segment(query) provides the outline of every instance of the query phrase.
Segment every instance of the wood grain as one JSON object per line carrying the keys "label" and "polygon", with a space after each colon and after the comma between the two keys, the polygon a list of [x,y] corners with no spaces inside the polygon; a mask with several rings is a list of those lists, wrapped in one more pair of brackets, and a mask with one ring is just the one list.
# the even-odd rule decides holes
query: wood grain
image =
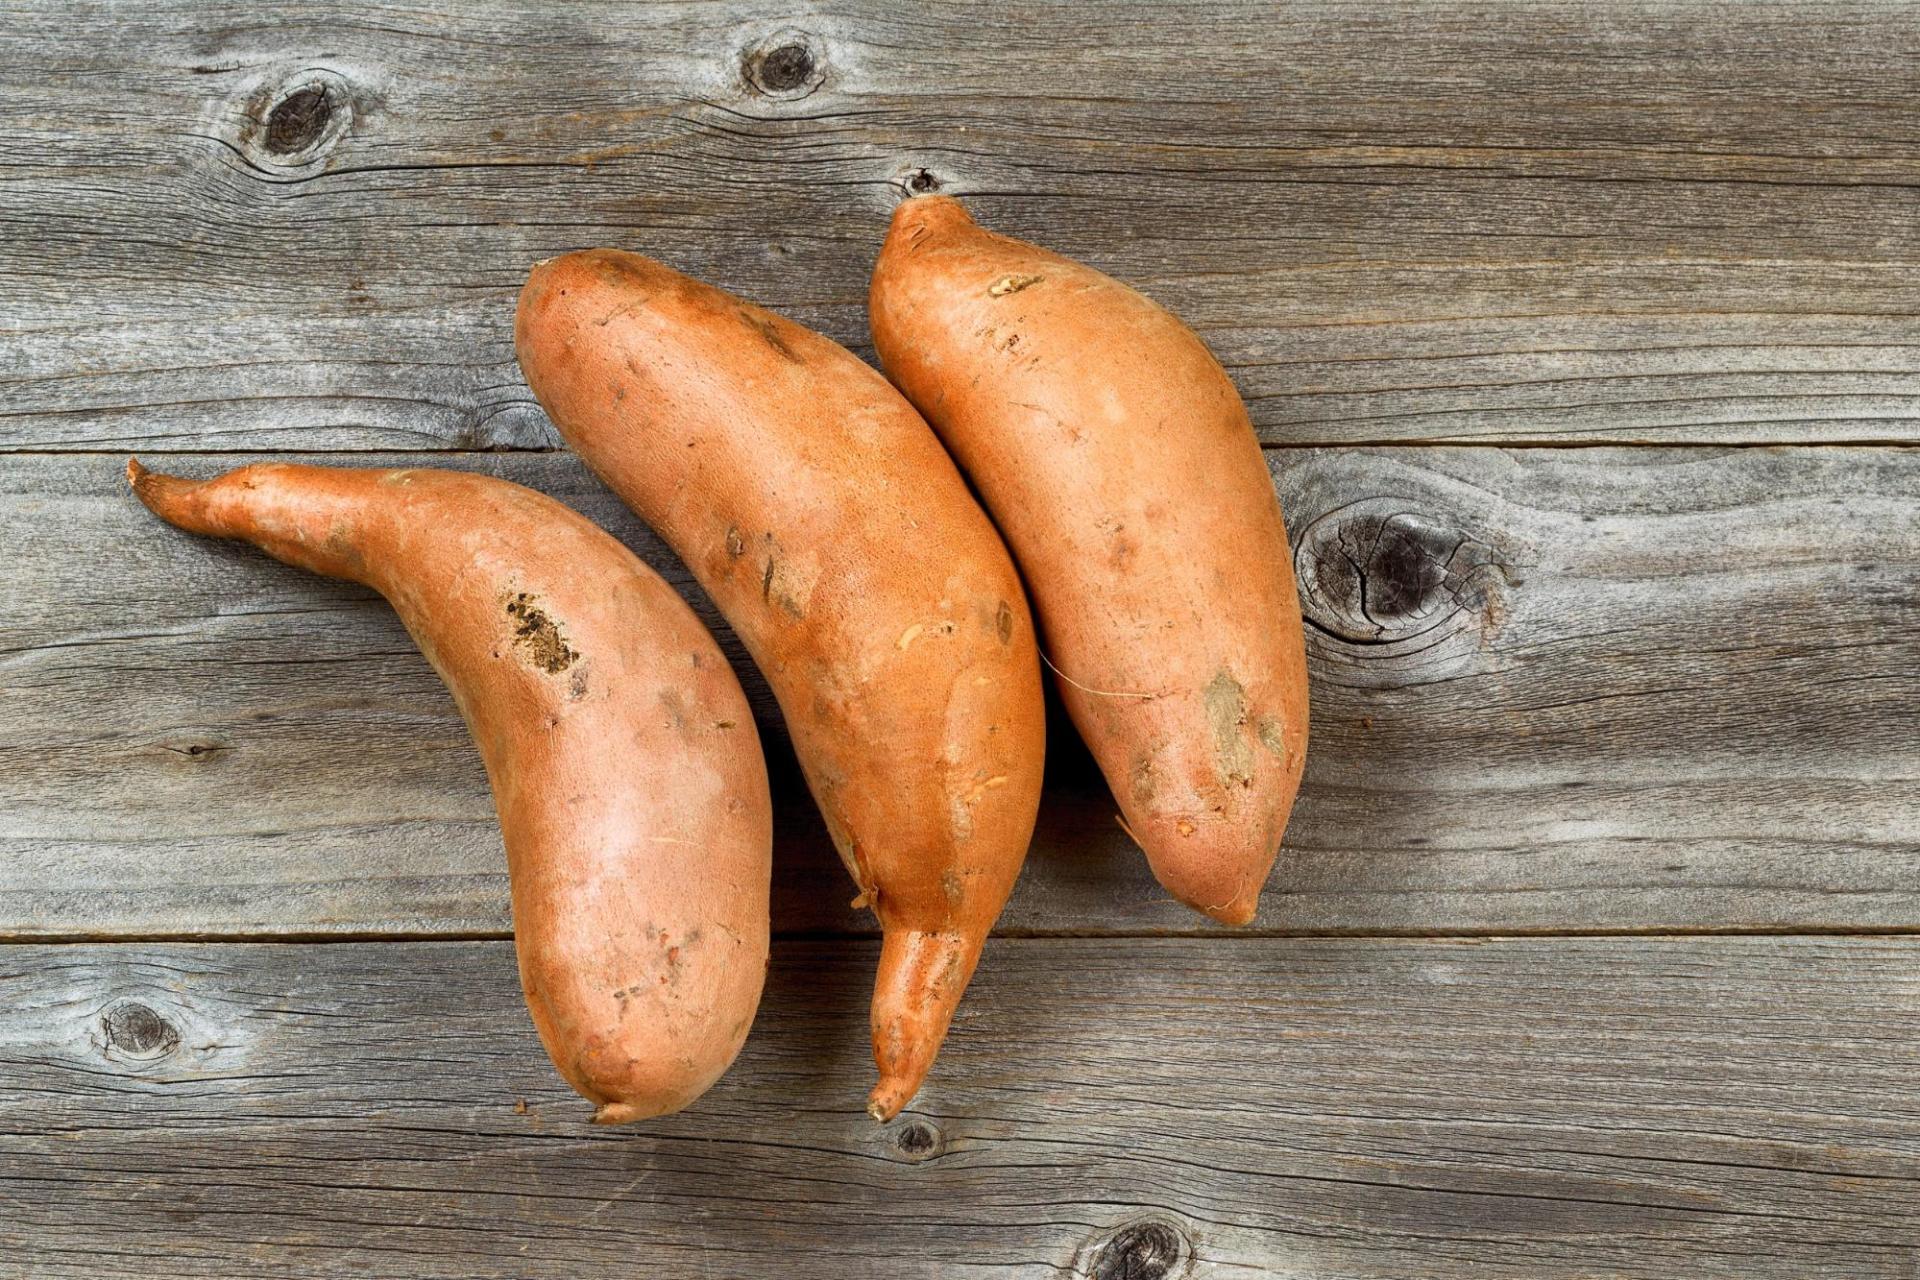
{"label": "wood grain", "polygon": [[736,1069],[689,1112],[623,1131],[598,1130],[545,1062],[524,1014],[507,943],[0,947],[0,1043],[9,1062],[0,1111],[0,1274],[46,1280],[112,1271],[151,1277],[574,1277],[582,1275],[1012,1277],[1697,1277],[1912,1277],[1920,1228],[1920,1151],[1911,1086],[1919,1067],[1920,942],[1907,939],[1638,939],[1525,941],[1003,940],[991,946],[929,1088],[897,1123],[878,1129],[858,1110],[866,1079],[863,1025],[873,943],[783,942],[756,1028]]}
{"label": "wood grain", "polygon": [[[1920,666],[1920,467],[1905,449],[1421,449],[1270,452],[1294,540],[1310,635],[1315,720],[1306,786],[1256,928],[1271,934],[1920,927]],[[450,699],[377,597],[157,525],[125,494],[117,457],[21,456],[0,477],[0,718],[0,932],[11,937],[498,934],[508,927],[502,858],[483,773]],[[1035,850],[1002,925],[1013,933],[1193,931],[1205,926],[1154,885],[1069,727],[1055,721],[1049,793]],[[793,772],[763,684],[724,632],[773,744],[779,807],[775,923],[786,932],[870,929]],[[438,459],[533,484],[601,521],[691,592],[680,567],[568,454],[479,455]],[[244,460],[225,456],[175,460],[194,475]]]}
{"label": "wood grain", "polygon": [[663,5],[160,2],[140,6],[39,4],[9,10],[0,45],[0,218],[12,230],[0,279],[0,449],[236,448],[296,450],[541,447],[554,438],[511,360],[511,301],[529,263],[569,248],[605,243],[642,250],[790,313],[865,351],[864,280],[891,205],[915,184],[965,195],[986,223],[1076,255],[1139,285],[1196,324],[1240,380],[1264,439],[1280,444],[1418,441],[1859,442],[1920,440],[1920,114],[1911,7],[1895,2],[1796,6],[1114,5],[963,3],[913,8],[862,0],[814,13],[748,0]]}
{"label": "wood grain", "polygon": [[[1920,856],[1920,453],[1920,409],[1920,57],[1911,5],[1067,3],[673,3],[160,0],[6,5],[0,15],[0,469],[0,943],[0,1277],[963,1277],[1101,1280],[1920,1277],[1920,937]],[[512,300],[530,262],[586,244],[632,247],[792,314],[866,355],[865,276],[894,202],[920,188],[961,194],[985,221],[1135,282],[1199,328],[1246,395],[1297,544],[1316,700],[1308,783],[1255,930],[1222,937],[1156,889],[1066,723],[1056,716],[1036,852],[917,1107],[883,1130],[860,1115],[874,942],[800,785],[764,687],[722,627],[775,756],[778,943],[762,1016],[736,1070],[689,1113],[624,1132],[595,1131],[538,1050],[513,975],[503,861],[482,769],[446,693],[377,597],[155,525],[122,491],[127,448],[201,475],[265,450],[477,468],[550,491],[615,531],[716,618],[677,564],[557,444],[511,357]],[[1487,935],[1872,930],[1860,937],[1498,937]],[[40,939],[283,939],[45,945]]]}

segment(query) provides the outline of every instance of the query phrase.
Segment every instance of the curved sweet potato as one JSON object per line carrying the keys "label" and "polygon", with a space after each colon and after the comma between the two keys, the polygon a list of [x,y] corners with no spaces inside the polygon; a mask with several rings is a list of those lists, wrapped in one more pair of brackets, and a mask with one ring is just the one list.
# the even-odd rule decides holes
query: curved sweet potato
{"label": "curved sweet potato", "polygon": [[808,783],[864,902],[876,912],[885,935],[872,1009],[875,1058],[881,1073],[868,1107],[880,1119],[894,1116],[921,1084],[1024,859],[1035,821],[1043,763],[1044,712],[1034,637],[1019,579],[1004,546],[927,425],[882,377],[826,337],[635,254],[595,249],[538,265],[521,293],[515,344],[527,380],[568,442],[678,552],[741,637],[777,696]]}
{"label": "curved sweet potato", "polygon": [[1244,407],[1226,373],[1187,326],[1143,296],[1089,267],[977,227],[957,200],[929,195],[898,206],[871,281],[872,332],[887,373],[929,419],[980,491],[1020,563],[1068,711],[1091,748],[1159,881],[1181,900],[1226,923],[1251,920],[1298,788],[1307,744],[1307,685],[1299,607],[1280,509]]}
{"label": "curved sweet potato", "polygon": [[596,1105],[595,1122],[618,1123],[678,1110],[707,1090],[738,1054],[758,1004],[768,959],[771,814],[765,764],[744,694],[714,640],[674,590],[612,537],[558,502],[526,488],[489,477],[439,470],[363,470],[265,464],[198,482],[153,473],[130,461],[129,478],[139,499],[164,520],[190,532],[242,539],[298,567],[367,584],[385,596],[452,693],[486,762],[508,854],[519,967],[530,1012],[547,1051],[567,1082]]}

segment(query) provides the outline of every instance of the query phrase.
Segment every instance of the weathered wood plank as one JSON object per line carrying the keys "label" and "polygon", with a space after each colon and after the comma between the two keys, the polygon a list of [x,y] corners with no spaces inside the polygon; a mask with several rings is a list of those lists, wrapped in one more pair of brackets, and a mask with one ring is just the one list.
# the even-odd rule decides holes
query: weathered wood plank
{"label": "weathered wood plank", "polygon": [[[1920,1122],[1911,1087],[1920,1066],[1920,941],[1638,938],[1482,941],[1003,940],[991,946],[931,1084],[901,1121],[879,1130],[860,1113],[871,943],[779,944],[764,1005],[741,1062],[692,1112],[622,1131],[593,1130],[534,1042],[506,943],[0,947],[0,1271],[45,1280],[125,1269],[146,1276],[572,1277],[623,1273],[725,1277],[978,1276],[1645,1277],[1910,1277],[1920,1258]],[[1125,1269],[1101,1243],[1147,1222],[1195,1266]]]}
{"label": "weathered wood plank", "polygon": [[1685,442],[1887,441],[1920,439],[1920,130],[1911,7],[1898,3],[1791,6],[1466,6],[1005,4],[992,0],[919,8],[862,0],[808,15],[757,0],[651,5],[162,2],[140,6],[39,4],[9,11],[0,42],[0,216],[11,228],[0,273],[0,449],[207,447],[305,449],[541,446],[553,437],[511,361],[511,299],[529,262],[595,242],[640,248],[769,303],[864,350],[864,279],[891,204],[913,179],[969,196],[991,224],[1079,255],[1142,285],[1201,328],[1246,390],[1264,438],[1277,443],[1574,440]]}
{"label": "weathered wood plank", "polygon": [[[1315,725],[1306,786],[1258,926],[1269,933],[1920,927],[1920,455],[1902,449],[1680,450],[1411,448],[1270,453],[1296,545],[1310,628]],[[21,457],[0,474],[0,787],[0,933],[12,937],[488,932],[507,928],[504,869],[482,770],[448,698],[384,605],[366,592],[303,575],[240,547],[188,538],[157,525],[125,494],[117,457]],[[1154,885],[1071,732],[1056,724],[1050,789],[1034,857],[1003,923],[1013,932],[1195,930],[1202,924]],[[781,765],[776,924],[787,931],[869,928],[792,771]],[[446,457],[550,491],[606,524],[683,586],[685,573],[568,454]],[[772,739],[767,692],[726,635]],[[204,474],[239,458],[180,459],[181,469]]]}

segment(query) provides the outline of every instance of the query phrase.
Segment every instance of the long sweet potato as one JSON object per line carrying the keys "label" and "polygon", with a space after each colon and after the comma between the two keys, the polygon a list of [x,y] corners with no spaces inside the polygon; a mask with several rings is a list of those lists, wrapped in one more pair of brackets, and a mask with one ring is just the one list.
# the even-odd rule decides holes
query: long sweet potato
{"label": "long sweet potato", "polygon": [[451,692],[483,754],[508,853],[518,962],[528,1006],[545,1047],[562,1076],[596,1106],[595,1122],[620,1123],[680,1109],[705,1091],[737,1056],[758,1005],[768,959],[771,814],[764,758],[742,689],[713,639],[674,590],[614,539],[555,500],[507,481],[458,472],[252,465],[203,483],[158,474],[129,462],[129,478],[139,499],[164,520],[190,532],[246,540],[288,564],[366,584],[386,597]]}
{"label": "long sweet potato", "polygon": [[1020,582],[1004,546],[927,425],[878,373],[823,336],[636,254],[595,249],[536,266],[521,295],[515,345],[527,380],[570,445],[676,549],[739,634],[776,694],[808,783],[864,902],[878,915],[884,938],[872,1008],[874,1054],[881,1074],[868,1105],[878,1119],[893,1117],[920,1086],[1024,859],[1035,819],[1043,764],[1044,713],[1035,642]]}
{"label": "long sweet potato", "polygon": [[1244,406],[1221,366],[1188,327],[1141,295],[1088,266],[977,227],[957,200],[929,195],[898,206],[870,284],[871,329],[887,374],[925,414],[976,485],[1021,564],[1068,712],[1090,746],[1159,881],[1178,898],[1228,924],[1249,922],[1276,855],[1303,769],[1307,740],[1307,686],[1300,612],[1281,513]]}

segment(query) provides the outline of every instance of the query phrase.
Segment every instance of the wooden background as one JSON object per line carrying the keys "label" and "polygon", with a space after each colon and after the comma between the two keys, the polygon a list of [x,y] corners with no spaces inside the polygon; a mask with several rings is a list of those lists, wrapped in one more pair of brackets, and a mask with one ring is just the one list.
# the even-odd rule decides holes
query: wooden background
{"label": "wooden background", "polygon": [[[1920,1277],[1920,114],[1920,10],[1905,4],[1571,6],[755,2],[548,5],[144,2],[0,5],[0,1050],[0,1275],[27,1277],[1353,1277]],[[126,453],[198,475],[263,455],[468,467],[534,484],[601,520],[684,586],[685,574],[558,443],[513,365],[512,301],[530,262],[581,245],[635,247],[797,317],[866,354],[864,280],[894,202],[933,187],[964,196],[983,222],[1105,267],[1181,312],[1219,352],[1248,398],[1296,539],[1315,684],[1309,779],[1258,923],[1228,935],[1166,900],[1122,835],[1085,754],[1056,723],[1049,795],[1031,862],[927,1090],[889,1127],[863,1116],[872,931],[803,796],[758,678],[742,670],[773,742],[780,805],[774,971],[753,1037],[733,1073],[687,1114],[598,1132],[537,1048],[513,978],[504,866],[480,764],[443,689],[376,597],[158,526],[123,491]]]}

